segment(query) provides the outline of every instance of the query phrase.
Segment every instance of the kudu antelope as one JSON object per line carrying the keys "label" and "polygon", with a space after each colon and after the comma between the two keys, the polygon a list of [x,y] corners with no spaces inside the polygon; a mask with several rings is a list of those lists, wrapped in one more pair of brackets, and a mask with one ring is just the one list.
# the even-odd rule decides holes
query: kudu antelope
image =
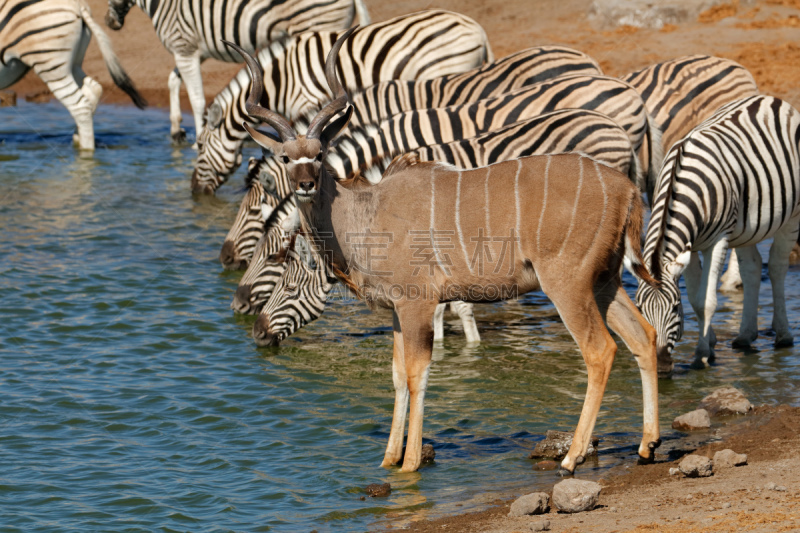
{"label": "kudu antelope", "polygon": [[[642,264],[640,245],[644,209],[637,189],[626,176],[580,154],[533,156],[466,171],[440,163],[420,163],[412,156],[400,156],[387,170],[382,181],[374,186],[345,185],[336,181],[322,164],[331,141],[347,123],[352,112],[347,94],[335,74],[335,58],[348,34],[344,34],[331,50],[326,63],[326,79],[336,97],[314,117],[305,135],[298,135],[285,118],[259,105],[262,89],[260,64],[242,51],[254,82],[245,109],[274,128],[280,139],[245,126],[255,141],[285,160],[295,190],[303,232],[334,273],[368,304],[392,309],[394,338],[393,377],[396,394],[391,430],[382,466],[403,462],[402,471],[417,471],[421,461],[423,405],[432,353],[432,319],[437,303],[454,300],[490,302],[541,289],[549,296],[583,354],[588,370],[588,383],[584,405],[570,450],[560,465],[569,474],[585,457],[617,346],[604,322],[620,335],[637,359],[643,384],[644,431],[638,451],[642,460],[651,460],[659,443],[655,334],[621,286],[622,261],[642,280],[657,285]],[[403,458],[404,428],[410,404],[406,452]],[[414,191],[429,191],[423,202]],[[540,213],[539,217],[524,217],[521,213]]]}

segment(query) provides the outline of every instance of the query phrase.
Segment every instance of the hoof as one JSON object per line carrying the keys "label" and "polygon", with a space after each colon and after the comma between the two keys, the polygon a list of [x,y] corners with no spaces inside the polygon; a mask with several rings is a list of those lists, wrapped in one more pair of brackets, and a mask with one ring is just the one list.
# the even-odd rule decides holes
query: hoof
{"label": "hoof", "polygon": [[176,144],[184,144],[186,141],[186,134],[185,130],[181,129],[181,130],[175,133],[171,134],[171,138],[173,143]]}
{"label": "hoof", "polygon": [[563,477],[573,477],[574,473],[563,467],[560,467],[557,472],[558,476]]}
{"label": "hoof", "polygon": [[576,459],[576,466],[579,465],[583,464],[585,462],[585,458],[583,455],[579,455]]}
{"label": "hoof", "polygon": [[747,350],[751,349],[752,343],[755,339],[753,339],[742,337],[738,337],[732,341],[732,347],[735,349],[740,349]]}
{"label": "hoof", "polygon": [[657,374],[657,378],[660,379],[671,379],[673,375],[673,370],[674,369],[670,368],[667,370],[658,369]]}
{"label": "hoof", "polygon": [[787,337],[776,337],[774,345],[775,348],[786,348],[794,346],[793,337],[789,336]]}
{"label": "hoof", "polygon": [[650,441],[652,442],[648,443],[648,448],[652,451],[657,450],[655,449],[659,448],[662,443],[662,441],[660,438],[655,441]]}
{"label": "hoof", "polygon": [[703,358],[694,359],[690,365],[690,368],[694,370],[702,370],[708,368],[710,365],[708,359]]}

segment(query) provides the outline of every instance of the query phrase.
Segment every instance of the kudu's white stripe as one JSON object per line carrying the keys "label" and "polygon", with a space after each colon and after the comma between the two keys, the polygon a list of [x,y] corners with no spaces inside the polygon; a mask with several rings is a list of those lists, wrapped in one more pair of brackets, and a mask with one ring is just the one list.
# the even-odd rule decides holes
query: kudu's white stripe
{"label": "kudu's white stripe", "polygon": [[461,227],[460,214],[461,192],[462,171],[460,169],[458,173],[455,204],[455,223],[461,247],[464,254],[465,262],[472,274],[473,271],[463,237],[463,232]]}
{"label": "kudu's white stripe", "polygon": [[583,159],[579,159],[579,178],[576,193],[575,201],[573,206],[569,228],[563,240],[561,248],[558,255],[562,254],[568,242],[573,230],[574,229],[578,212],[579,203],[584,177],[584,172]]}
{"label": "kudu's white stripe", "polygon": [[[544,176],[544,184],[543,189],[542,204],[537,231],[537,251],[541,254],[541,229],[543,225],[547,203],[547,194],[548,186],[549,170],[551,159],[550,155],[546,155],[546,160]],[[519,209],[517,209],[518,213],[517,231],[519,232]],[[519,204],[519,198],[517,198],[517,204]]]}

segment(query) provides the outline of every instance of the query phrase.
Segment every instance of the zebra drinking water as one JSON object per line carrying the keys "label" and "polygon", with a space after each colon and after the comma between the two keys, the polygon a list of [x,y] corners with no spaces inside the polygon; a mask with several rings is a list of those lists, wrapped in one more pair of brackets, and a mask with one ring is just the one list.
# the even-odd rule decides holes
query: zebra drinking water
{"label": "zebra drinking water", "polygon": [[[793,344],[786,313],[784,287],[790,251],[797,238],[800,212],[800,113],[787,103],[774,97],[753,96],[724,106],[672,147],[667,156],[657,184],[650,224],[646,234],[644,254],[646,264],[661,286],[657,289],[640,284],[636,298],[644,315],[656,328],[659,372],[667,375],[673,368],[671,353],[683,330],[683,315],[678,280],[683,273],[690,302],[698,318],[700,334],[692,367],[702,367],[713,360],[715,339],[710,323],[716,308],[717,282],[728,248],[736,249],[744,287],[744,301],[740,332],[733,344],[738,347],[748,347],[757,337],[758,294],[761,277],[761,259],[755,245],[771,236],[774,240],[769,253],[768,269],[772,287],[774,312],[772,326],[776,333],[775,346],[781,347]],[[703,266],[697,255],[703,253]]]}

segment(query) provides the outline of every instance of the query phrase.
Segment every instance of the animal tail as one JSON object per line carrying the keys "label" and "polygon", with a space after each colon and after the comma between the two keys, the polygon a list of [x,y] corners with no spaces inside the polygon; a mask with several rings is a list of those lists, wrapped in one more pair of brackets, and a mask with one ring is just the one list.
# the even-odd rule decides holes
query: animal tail
{"label": "animal tail", "polygon": [[122,67],[120,62],[113,50],[110,39],[100,26],[93,19],[89,8],[85,1],[80,1],[81,17],[92,33],[97,39],[99,47],[105,63],[115,84],[128,94],[135,105],[141,109],[147,106],[147,102],[139,93],[136,89],[132,81]]}
{"label": "animal tail", "polygon": [[627,218],[624,229],[624,257],[623,261],[626,268],[638,279],[645,282],[652,287],[656,288],[661,284],[651,274],[644,264],[644,259],[642,253],[642,234],[644,223],[644,208],[641,193],[637,189],[633,194],[629,209]]}
{"label": "animal tail", "polygon": [[371,18],[369,14],[364,0],[354,0],[356,15],[358,19],[360,27],[371,24]]}

